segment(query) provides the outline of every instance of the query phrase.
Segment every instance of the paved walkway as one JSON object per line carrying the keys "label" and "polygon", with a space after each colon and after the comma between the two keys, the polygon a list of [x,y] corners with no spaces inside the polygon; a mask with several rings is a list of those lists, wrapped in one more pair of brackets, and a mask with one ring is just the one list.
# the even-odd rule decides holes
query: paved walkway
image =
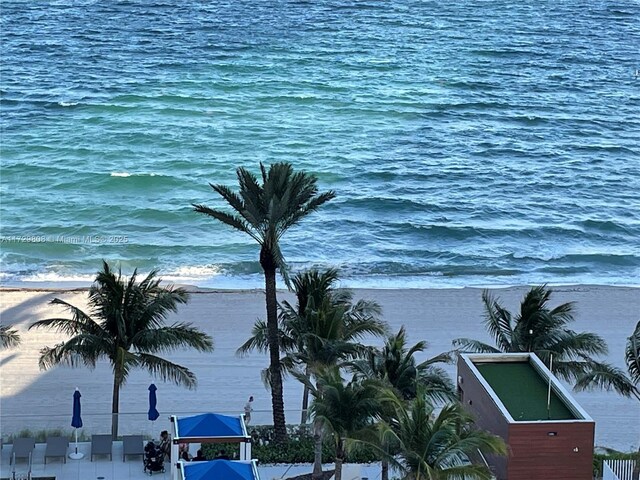
{"label": "paved walkway", "polygon": [[[62,459],[48,458],[46,466],[44,462],[45,444],[36,444],[32,464],[32,477],[54,477],[58,480],[127,480],[150,479],[149,475],[143,471],[142,457],[129,456],[124,463],[122,457],[122,442],[113,442],[113,461],[105,456],[95,457],[94,461],[90,461],[90,442],[79,443],[79,451],[85,454],[84,458],[77,460],[67,458],[64,464]],[[0,478],[12,478],[13,465],[9,465],[12,445],[3,445],[0,466]],[[154,473],[153,477],[155,480],[170,479],[169,464],[165,463],[166,473]],[[29,465],[23,460],[19,460],[16,466],[16,473],[26,473]],[[70,443],[69,452],[73,451],[75,444]]]}
{"label": "paved walkway", "polygon": [[[94,461],[90,461],[90,442],[79,442],[79,452],[84,453],[84,458],[77,460],[67,459],[65,464],[61,459],[49,459],[44,465],[45,444],[36,444],[33,457],[32,477],[54,477],[58,480],[170,480],[169,462],[165,462],[166,473],[154,473],[151,477],[143,471],[142,457],[127,457],[126,463],[122,461],[122,442],[113,442],[113,461],[105,456],[96,457]],[[261,480],[280,480],[311,472],[312,464],[301,464],[299,465],[259,465],[258,469]],[[346,466],[342,474],[344,480],[358,480],[362,479],[375,480],[380,479],[380,464]],[[3,446],[0,459],[0,478],[12,478],[13,465],[8,465],[13,445],[9,444]],[[26,473],[28,468],[26,462],[18,461],[16,468],[16,473]],[[335,466],[328,464],[323,466],[325,470],[332,470]],[[73,441],[69,448],[69,453],[75,449]]]}

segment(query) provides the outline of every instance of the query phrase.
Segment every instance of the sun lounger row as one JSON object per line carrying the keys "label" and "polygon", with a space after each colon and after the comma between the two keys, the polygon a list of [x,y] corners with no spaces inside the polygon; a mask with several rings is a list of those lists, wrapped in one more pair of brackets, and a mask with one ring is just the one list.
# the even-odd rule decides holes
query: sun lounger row
{"label": "sun lounger row", "polygon": [[[44,461],[45,465],[48,458],[62,458],[66,464],[67,451],[69,446],[69,439],[66,437],[47,437]],[[17,438],[13,440],[13,446],[10,458],[10,463],[23,459],[29,461],[35,447],[35,438]],[[112,460],[112,438],[110,434],[103,435],[93,435],[91,439],[91,452],[90,459],[92,462],[95,455],[108,455]],[[144,443],[142,435],[132,435],[128,436],[123,436],[123,463],[127,456],[140,456],[144,455]]]}

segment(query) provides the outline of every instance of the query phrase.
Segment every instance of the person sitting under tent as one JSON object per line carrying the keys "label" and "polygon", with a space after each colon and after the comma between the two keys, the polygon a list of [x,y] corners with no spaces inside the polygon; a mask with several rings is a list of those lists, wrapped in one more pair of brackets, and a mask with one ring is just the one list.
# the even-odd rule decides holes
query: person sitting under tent
{"label": "person sitting under tent", "polygon": [[227,455],[225,450],[223,449],[221,449],[218,454],[215,458],[217,460],[230,460],[230,457]]}
{"label": "person sitting under tent", "polygon": [[203,453],[201,449],[200,448],[197,452],[196,456],[192,458],[192,461],[204,461],[208,460],[203,456]]}

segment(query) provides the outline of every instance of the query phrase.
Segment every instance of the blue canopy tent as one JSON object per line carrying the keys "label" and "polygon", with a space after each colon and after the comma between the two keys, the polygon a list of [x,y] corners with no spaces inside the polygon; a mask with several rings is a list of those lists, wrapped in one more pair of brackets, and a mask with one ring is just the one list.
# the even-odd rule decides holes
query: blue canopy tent
{"label": "blue canopy tent", "polygon": [[204,462],[180,462],[179,466],[181,475],[181,480],[259,480],[256,460],[248,462],[243,462],[218,459]]}
{"label": "blue canopy tent", "polygon": [[172,416],[172,420],[174,427],[174,440],[181,439],[181,443],[197,442],[204,443],[212,443],[247,442],[251,439],[247,433],[245,424],[242,416],[235,417],[211,413],[207,413],[189,417],[179,418]]}
{"label": "blue canopy tent", "polygon": [[[194,416],[181,418],[171,415],[172,429],[172,447],[171,452],[172,466],[178,462],[178,444],[201,443],[240,443],[240,462],[231,462],[235,464],[250,465],[251,455],[251,438],[247,433],[243,415],[235,417],[211,413],[207,413]],[[214,476],[201,478],[211,479],[224,478],[236,478],[236,477]],[[237,477],[244,478],[258,479],[254,477]],[[201,462],[202,464],[211,462]],[[202,477],[192,477],[197,479]]]}

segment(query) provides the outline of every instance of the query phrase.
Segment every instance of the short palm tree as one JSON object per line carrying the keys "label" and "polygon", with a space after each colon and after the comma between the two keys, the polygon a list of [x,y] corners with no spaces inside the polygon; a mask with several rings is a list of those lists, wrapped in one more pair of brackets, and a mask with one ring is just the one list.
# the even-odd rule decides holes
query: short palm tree
{"label": "short palm tree", "polygon": [[432,405],[427,402],[424,394],[419,394],[408,404],[388,395],[388,399],[395,407],[393,418],[389,421],[380,421],[379,426],[382,443],[392,443],[398,446],[397,454],[388,456],[390,462],[402,472],[403,478],[410,480],[447,480],[451,479],[486,480],[493,478],[492,473],[485,465],[474,464],[471,460],[478,452],[502,455],[506,454],[506,446],[500,438],[476,428],[472,417],[457,403],[446,405],[437,415]]}
{"label": "short palm tree", "polygon": [[[407,347],[405,327],[401,327],[398,333],[389,337],[382,349],[371,348],[363,358],[350,362],[349,367],[353,372],[356,379],[363,379],[376,380],[385,388],[391,389],[399,399],[406,401],[414,400],[419,391],[433,402],[441,402],[452,401],[456,399],[456,393],[452,382],[446,372],[435,364],[442,363],[448,363],[452,360],[449,354],[444,353],[418,364],[414,355],[427,349],[427,341],[421,341],[410,348]],[[384,455],[381,466],[381,480],[388,480],[389,461]],[[381,410],[380,417],[385,420],[390,421],[394,411],[385,408]],[[395,445],[380,445],[387,452],[393,451]]]}
{"label": "short palm tree", "polygon": [[[317,307],[310,301],[308,305],[303,324],[304,330],[299,334],[306,349],[289,354],[287,358],[292,365],[304,365],[304,373],[291,368],[295,377],[308,387],[312,384],[312,378],[316,379],[314,398],[322,397],[323,385],[317,381],[319,373],[328,368],[336,368],[364,353],[367,349],[356,340],[365,334],[383,335],[386,331],[386,324],[374,318],[361,314],[363,307],[360,301],[350,307],[343,304],[332,303],[331,299],[327,298]],[[321,474],[321,459],[323,431],[322,423],[315,420],[314,425],[315,454],[314,461],[314,478]]]}
{"label": "short palm tree", "polygon": [[364,430],[372,428],[374,419],[379,411],[380,405],[378,399],[376,383],[360,382],[353,380],[345,384],[338,368],[334,367],[317,373],[317,380],[319,389],[315,393],[311,411],[315,421],[319,422],[332,436],[335,447],[335,480],[341,480],[342,468],[346,454],[346,445],[349,437],[358,437]]}
{"label": "short palm tree", "polygon": [[92,369],[100,359],[106,358],[110,363],[114,373],[112,408],[112,435],[115,440],[118,434],[119,397],[120,391],[132,369],[141,368],[165,381],[169,381],[191,388],[196,386],[196,376],[186,367],[170,362],[156,354],[174,352],[177,348],[190,347],[203,352],[212,351],[213,343],[211,337],[189,324],[180,322],[167,326],[164,322],[169,313],[176,312],[178,305],[188,302],[188,293],[182,288],[162,287],[154,271],[138,283],[136,270],[128,280],[124,278],[119,270],[117,274],[103,261],[103,269],[97,273],[95,281],[89,290],[88,313],[56,297],[51,303],[65,307],[72,314],[72,318],[53,318],[35,322],[30,328],[51,328],[71,338],[52,347],[46,347],[41,350],[40,368],[47,369],[60,364],[75,367],[82,364]]}
{"label": "short palm tree", "polygon": [[[380,320],[381,308],[376,302],[362,299],[354,301],[352,290],[335,288],[339,278],[337,270],[333,269],[322,270],[313,269],[297,273],[292,279],[297,301],[295,307],[286,301],[280,305],[279,326],[279,340],[281,351],[285,354],[281,361],[281,366],[287,372],[300,374],[311,378],[313,365],[321,367],[336,364],[365,351],[359,341],[367,335],[378,336],[386,332],[386,323]],[[268,351],[267,327],[264,321],[257,320],[252,330],[252,335],[237,351],[237,355],[244,355],[254,350],[262,352]],[[306,412],[308,404],[308,389],[305,385],[302,404],[302,423],[306,422]]]}
{"label": "short palm tree", "polygon": [[[325,271],[311,270],[299,273],[292,279],[296,292],[297,303],[295,307],[285,301],[281,306],[279,336],[285,355],[281,360],[282,367],[301,381],[304,385],[303,400],[303,422],[306,421],[308,395],[311,387],[317,390],[322,388],[313,384],[312,379],[317,371],[339,365],[365,352],[366,348],[360,344],[360,340],[367,335],[380,336],[386,332],[386,323],[380,320],[381,310],[376,302],[361,299],[354,302],[351,290],[334,288],[338,278],[337,271],[330,269]],[[255,349],[264,351],[268,345],[265,322],[258,321],[253,329],[251,337],[237,352],[243,354]],[[320,423],[314,422],[315,453],[314,470],[316,476],[321,475],[322,429]]]}
{"label": "short palm tree", "polygon": [[598,335],[586,332],[577,333],[566,326],[574,320],[573,313],[574,303],[565,303],[551,309],[548,305],[552,291],[544,285],[532,287],[525,295],[521,303],[520,310],[516,315],[512,315],[505,307],[486,290],[482,294],[485,311],[485,326],[494,339],[496,347],[472,339],[458,338],[452,342],[459,350],[467,352],[495,353],[500,352],[534,352],[545,364],[550,365],[550,359],[553,355],[553,373],[568,381],[574,383],[599,370],[607,370],[615,375],[615,367],[596,360],[594,356],[605,355],[608,350],[605,341]]}
{"label": "short palm tree", "polygon": [[384,346],[380,349],[370,349],[365,356],[350,363],[350,367],[356,377],[380,380],[390,388],[394,389],[400,398],[407,400],[415,398],[419,387],[434,402],[452,401],[456,398],[455,388],[451,380],[445,371],[436,365],[440,363],[451,363],[451,356],[447,353],[438,355],[418,364],[415,358],[416,354],[425,350],[428,345],[426,341],[421,341],[409,348],[406,339],[406,332],[403,325],[398,333],[387,338]]}
{"label": "short palm tree", "polygon": [[0,346],[3,348],[11,348],[19,345],[21,340],[19,335],[17,331],[10,325],[2,325],[0,328]]}
{"label": "short palm tree", "polygon": [[266,323],[270,361],[270,381],[275,435],[276,441],[281,442],[286,438],[286,431],[278,330],[278,320],[276,286],[276,271],[279,270],[287,280],[285,260],[280,247],[281,237],[293,226],[336,195],[333,191],[318,193],[317,178],[304,172],[295,172],[289,163],[276,163],[271,165],[268,171],[261,162],[261,184],[253,173],[241,167],[236,170],[240,191],[237,193],[227,186],[218,184],[210,186],[231,208],[231,212],[202,205],[194,205],[195,211],[207,215],[248,235],[260,245],[259,261],[264,272],[267,319]]}

